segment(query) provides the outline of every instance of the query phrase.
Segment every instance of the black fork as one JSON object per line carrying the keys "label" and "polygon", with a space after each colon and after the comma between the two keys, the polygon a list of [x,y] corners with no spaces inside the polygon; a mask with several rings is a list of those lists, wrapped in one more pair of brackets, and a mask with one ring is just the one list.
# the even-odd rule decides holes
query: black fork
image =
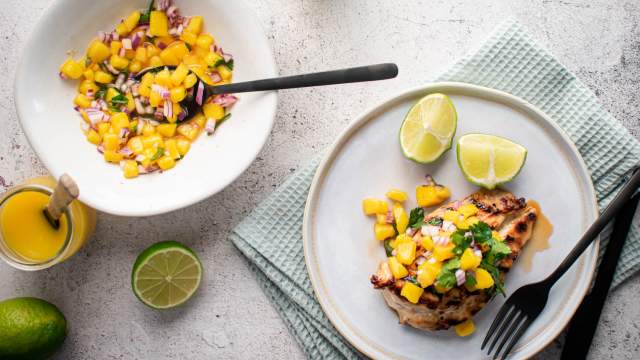
{"label": "black fork", "polygon": [[501,308],[486,335],[481,346],[482,351],[493,337],[487,352],[490,356],[497,344],[493,359],[506,359],[514,346],[531,324],[539,315],[546,305],[549,293],[552,287],[572,265],[622,207],[634,194],[640,186],[640,172],[637,165],[632,175],[628,182],[604,211],[589,228],[569,254],[552,274],[542,281],[524,286],[516,290],[507,300]]}

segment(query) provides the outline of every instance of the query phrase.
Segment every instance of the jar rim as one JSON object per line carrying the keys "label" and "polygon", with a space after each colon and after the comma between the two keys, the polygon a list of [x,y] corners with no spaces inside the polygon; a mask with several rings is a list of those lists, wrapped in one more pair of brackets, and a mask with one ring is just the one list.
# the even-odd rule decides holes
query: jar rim
{"label": "jar rim", "polygon": [[[0,257],[12,267],[22,270],[32,271],[46,269],[62,261],[64,256],[69,248],[74,234],[73,230],[75,220],[68,206],[64,211],[67,221],[67,230],[64,243],[55,255],[47,260],[38,262],[32,261],[26,261],[20,256],[16,256],[14,251],[5,244],[2,231],[0,229]],[[33,191],[43,193],[49,196],[54,192],[50,187],[38,184],[21,184],[10,189],[0,197],[0,214],[1,214],[5,203],[14,196],[20,193]],[[1,216],[0,218],[0,228],[1,226]]]}

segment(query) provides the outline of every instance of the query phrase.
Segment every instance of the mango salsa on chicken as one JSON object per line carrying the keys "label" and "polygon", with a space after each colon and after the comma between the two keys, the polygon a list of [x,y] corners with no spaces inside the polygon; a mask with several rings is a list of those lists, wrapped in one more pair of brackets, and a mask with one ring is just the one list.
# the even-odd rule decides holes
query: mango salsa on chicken
{"label": "mango salsa on chicken", "polygon": [[[463,199],[443,205],[429,213],[425,214],[425,207],[439,205],[450,196],[449,190],[429,177],[426,185],[419,185],[416,192],[419,206],[407,214],[398,201],[390,207],[386,201],[368,198],[363,201],[364,214],[377,216],[374,226],[375,239],[382,241],[388,259],[380,264],[378,270],[370,279],[375,289],[381,289],[386,303],[397,312],[401,323],[423,330],[444,330],[454,325],[457,334],[464,337],[474,332],[475,327],[471,318],[477,312],[497,293],[504,294],[503,285],[504,277],[530,236],[537,217],[537,209],[526,203],[524,198],[518,198],[505,190],[483,190],[472,194]],[[388,196],[393,199],[407,199],[396,189],[389,191]]]}
{"label": "mango salsa on chicken", "polygon": [[[204,84],[220,85],[232,82],[233,58],[219,47],[212,36],[204,31],[203,16],[183,16],[170,0],[151,1],[148,9],[135,11],[121,21],[113,31],[106,33],[101,31],[89,44],[85,55],[77,60],[70,57],[60,67],[60,78],[79,80],[77,95],[74,99],[75,109],[83,119],[81,126],[88,141],[95,145],[105,161],[121,165],[125,178],[132,178],[159,170],[164,171],[171,169],[188,153],[191,144],[203,131],[211,135],[219,124],[230,116],[229,109],[237,100],[232,94],[216,95],[203,100]],[[203,110],[184,122],[188,110],[179,104],[186,98],[194,99]],[[138,79],[135,75],[148,68],[153,68]]]}

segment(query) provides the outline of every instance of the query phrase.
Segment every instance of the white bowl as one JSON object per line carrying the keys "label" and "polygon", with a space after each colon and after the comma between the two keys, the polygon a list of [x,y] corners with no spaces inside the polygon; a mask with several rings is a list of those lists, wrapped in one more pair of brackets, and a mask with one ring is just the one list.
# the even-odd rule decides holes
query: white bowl
{"label": "white bowl", "polygon": [[[231,109],[232,117],[219,127],[213,136],[203,135],[193,143],[190,152],[171,171],[140,176],[134,179],[125,179],[119,166],[105,163],[95,146],[86,140],[80,128],[81,119],[73,109],[73,98],[76,92],[77,82],[58,78],[59,65],[66,59],[68,50],[78,51],[76,57],[83,55],[87,45],[99,30],[111,31],[120,20],[135,9],[147,7],[148,0],[87,1],[83,0],[57,0],[45,11],[26,44],[15,80],[15,103],[22,127],[32,147],[54,177],[69,173],[79,185],[81,201],[101,211],[124,216],[147,216],[166,212],[190,205],[206,198],[221,190],[237,178],[253,161],[265,143],[273,125],[277,100],[275,92],[241,94],[239,102]],[[255,15],[242,2],[219,0],[178,0],[176,4],[184,15],[203,15],[206,29],[226,51],[234,55],[234,82],[277,76],[276,65],[268,42]]]}

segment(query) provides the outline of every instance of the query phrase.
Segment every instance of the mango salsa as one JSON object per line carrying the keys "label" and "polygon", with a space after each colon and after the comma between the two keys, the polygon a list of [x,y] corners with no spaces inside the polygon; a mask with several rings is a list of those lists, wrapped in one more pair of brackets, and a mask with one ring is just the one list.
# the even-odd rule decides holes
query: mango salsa
{"label": "mango salsa", "polygon": [[[212,135],[216,127],[209,125],[208,119],[219,123],[230,116],[229,109],[238,100],[235,96],[228,94],[203,98],[203,83],[210,85],[226,84],[231,82],[233,70],[233,58],[216,44],[215,38],[205,30],[203,16],[183,17],[170,2],[154,1],[147,9],[131,11],[112,31],[100,32],[89,43],[85,54],[77,59],[71,57],[64,60],[59,70],[60,78],[79,81],[78,91],[73,100],[75,108],[86,123],[83,127],[87,141],[96,146],[105,161],[119,164],[125,178],[131,179],[143,174],[172,169],[188,152],[191,144],[202,132]],[[203,110],[195,114],[188,120],[184,101],[188,97],[197,99]],[[134,76],[147,68],[159,68],[146,72],[141,78]]]}

